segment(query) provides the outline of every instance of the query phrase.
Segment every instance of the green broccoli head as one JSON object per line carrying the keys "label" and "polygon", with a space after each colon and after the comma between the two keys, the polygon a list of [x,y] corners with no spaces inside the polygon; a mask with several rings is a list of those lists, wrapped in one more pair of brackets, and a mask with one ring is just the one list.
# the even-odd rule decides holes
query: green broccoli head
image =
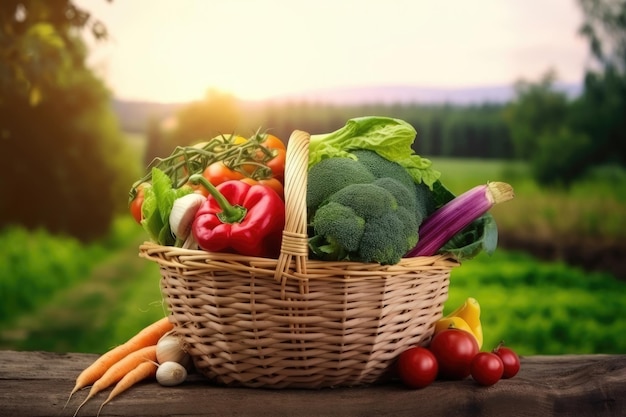
{"label": "green broccoli head", "polygon": [[413,212],[399,205],[392,193],[380,186],[371,183],[348,185],[330,196],[327,203],[319,207],[312,220],[312,236],[309,242],[313,253],[326,260],[350,260],[364,262],[377,262],[383,264],[396,264],[417,242],[418,224]]}
{"label": "green broccoli head", "polygon": [[[431,190],[428,186],[423,183],[418,183],[420,184],[415,184],[414,188],[416,196],[416,211],[422,219],[424,219],[434,212],[437,207],[435,195],[436,191]],[[434,190],[437,190],[441,183],[437,180],[434,185]]]}
{"label": "green broccoli head", "polygon": [[365,228],[365,219],[357,215],[350,207],[334,202],[329,202],[321,207],[317,210],[313,219],[312,225],[318,238],[314,241],[312,247],[316,248],[315,253],[323,259],[336,260],[347,258],[349,252],[353,252],[357,251]]}
{"label": "green broccoli head", "polygon": [[358,260],[364,262],[377,262],[381,264],[394,264],[399,262],[403,255],[412,248],[407,247],[406,234],[406,227],[402,220],[397,216],[397,212],[389,211],[383,215],[374,219],[370,219],[366,224],[357,255]]}
{"label": "green broccoli head", "polygon": [[380,216],[390,210],[396,210],[398,206],[397,201],[391,193],[385,189],[372,183],[365,184],[351,184],[341,189],[330,196],[328,201],[338,203],[344,205],[353,209],[357,215],[367,220],[371,218]]}
{"label": "green broccoli head", "polygon": [[373,184],[383,188],[390,192],[393,195],[397,202],[398,206],[403,207],[412,212],[416,212],[417,206],[417,195],[415,191],[415,187],[408,188],[399,181],[393,178],[387,177],[383,177],[374,181]]}
{"label": "green broccoli head", "polygon": [[375,179],[372,173],[367,170],[365,166],[355,160],[348,158],[335,157],[324,159],[311,167],[308,172],[308,179],[306,199],[308,215],[313,216],[315,212],[332,194],[351,184],[368,183],[372,183]]}
{"label": "green broccoli head", "polygon": [[375,178],[392,178],[398,181],[408,189],[413,189],[415,182],[407,170],[401,165],[395,162],[389,160],[381,156],[377,153],[370,150],[360,149],[358,150],[352,150],[351,153],[356,156],[358,161],[363,165],[373,174]]}

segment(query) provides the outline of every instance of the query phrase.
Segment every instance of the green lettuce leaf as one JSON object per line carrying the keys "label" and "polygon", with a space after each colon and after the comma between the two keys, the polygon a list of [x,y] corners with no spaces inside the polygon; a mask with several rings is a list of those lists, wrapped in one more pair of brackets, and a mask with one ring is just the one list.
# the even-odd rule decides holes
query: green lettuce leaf
{"label": "green lettuce leaf", "polygon": [[417,183],[422,182],[431,187],[441,174],[432,168],[432,164],[430,160],[421,157],[414,152],[412,146],[416,136],[416,131],[410,124],[402,120],[387,117],[373,116],[366,116],[348,120],[345,126],[333,132],[325,134],[312,135],[309,145],[309,168],[324,158],[335,157],[348,157],[356,159],[350,152],[351,150],[364,149],[374,151],[386,159],[396,162],[405,167]]}
{"label": "green lettuce leaf", "polygon": [[175,239],[170,229],[169,218],[174,202],[176,199],[192,192],[190,187],[173,188],[172,181],[170,177],[158,168],[152,168],[152,187],[147,187],[144,191],[144,201],[142,205],[142,213],[143,219],[141,223],[151,240],[161,245],[171,246],[175,244]]}

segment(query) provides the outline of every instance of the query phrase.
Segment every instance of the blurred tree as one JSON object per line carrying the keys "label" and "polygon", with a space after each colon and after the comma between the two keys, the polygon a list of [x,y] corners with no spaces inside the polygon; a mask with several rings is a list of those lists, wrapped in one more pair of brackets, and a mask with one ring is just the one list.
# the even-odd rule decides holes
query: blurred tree
{"label": "blurred tree", "polygon": [[516,156],[531,162],[536,179],[545,184],[562,184],[567,186],[587,173],[592,166],[607,164],[626,166],[626,86],[626,0],[578,0],[585,17],[580,33],[587,38],[592,57],[586,70],[583,94],[571,102],[565,95],[554,90],[555,73],[549,71],[538,83],[518,82],[516,86],[517,98],[506,110],[506,118],[515,147]]}
{"label": "blurred tree", "polygon": [[115,214],[125,207],[128,187],[136,173],[131,171],[129,149],[121,134],[110,106],[110,93],[85,65],[86,49],[80,37],[81,30],[88,28],[97,39],[107,39],[107,28],[69,0],[29,1],[3,0],[0,4],[0,145],[3,151],[3,174],[0,178],[0,227],[10,224],[20,224],[30,228],[43,227],[55,233],[69,234],[85,240],[98,238],[107,232]]}
{"label": "blurred tree", "polygon": [[235,132],[238,127],[240,116],[236,98],[232,95],[211,89],[207,93],[204,100],[193,102],[179,110],[176,119],[176,126],[172,133],[172,140],[170,152],[176,146],[182,146],[189,145],[195,142],[209,139],[221,134],[227,135]]}
{"label": "blurred tree", "polygon": [[568,105],[566,94],[554,90],[556,75],[555,71],[549,71],[542,76],[540,81],[535,83],[524,80],[518,81],[515,85],[516,99],[505,109],[505,118],[510,130],[516,156],[521,159],[531,160],[537,152],[542,132],[556,131],[566,120]]}
{"label": "blurred tree", "polygon": [[166,132],[162,125],[161,121],[155,117],[151,117],[148,121],[146,131],[146,147],[144,152],[143,165],[147,168],[155,158],[167,156],[172,151],[165,140]]}
{"label": "blurred tree", "polygon": [[609,67],[602,73],[589,71],[585,76],[584,91],[580,98],[574,101],[570,109],[569,124],[573,131],[581,132],[593,139],[587,150],[585,162],[588,166],[606,164],[620,165],[626,168],[626,74],[619,74],[614,67]]}
{"label": "blurred tree", "polygon": [[596,61],[589,64],[584,83],[584,94],[572,107],[571,123],[576,129],[584,132],[593,138],[593,146],[588,156],[593,164],[611,163],[626,166],[626,0],[579,0],[584,16],[584,22],[579,32],[588,39],[590,50]]}
{"label": "blurred tree", "polygon": [[618,73],[624,74],[626,70],[626,0],[578,0],[584,15],[584,21],[580,29],[580,33],[588,39],[591,52],[603,69],[611,67]]}

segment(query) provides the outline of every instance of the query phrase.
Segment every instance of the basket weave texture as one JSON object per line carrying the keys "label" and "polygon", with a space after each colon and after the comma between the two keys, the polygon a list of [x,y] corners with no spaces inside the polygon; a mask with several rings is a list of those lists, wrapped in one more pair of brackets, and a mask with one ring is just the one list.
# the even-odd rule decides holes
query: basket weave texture
{"label": "basket weave texture", "polygon": [[309,133],[295,130],[288,142],[285,175],[286,222],[279,259],[263,258],[176,248],[147,242],[140,246],[140,256],[159,263],[161,275],[161,290],[171,314],[170,318],[183,345],[192,357],[197,370],[216,383],[231,386],[275,388],[315,388],[362,385],[376,382],[384,376],[400,353],[408,347],[427,343],[432,335],[434,322],[442,316],[443,304],[447,300],[450,270],[459,265],[454,258],[443,256],[404,258],[396,265],[350,262],[331,262],[308,259],[306,208],[306,195]]}

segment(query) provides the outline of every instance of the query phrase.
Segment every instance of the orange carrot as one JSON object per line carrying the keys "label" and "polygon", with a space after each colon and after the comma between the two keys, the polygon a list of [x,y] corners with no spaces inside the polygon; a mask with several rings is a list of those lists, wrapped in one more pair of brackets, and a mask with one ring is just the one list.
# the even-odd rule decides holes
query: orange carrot
{"label": "orange carrot", "polygon": [[162,336],[173,328],[167,317],[165,317],[157,321],[146,327],[126,342],[112,349],[101,356],[78,376],[76,380],[75,386],[71,392],[68,401],[75,392],[95,382],[115,363],[124,357],[133,352],[146,346],[155,345]]}
{"label": "orange carrot", "polygon": [[108,397],[101,405],[98,411],[97,416],[98,416],[104,406],[117,396],[137,383],[148,378],[154,378],[156,374],[158,367],[156,363],[151,361],[143,361],[139,365],[129,372],[117,383],[115,387],[110,393]]}
{"label": "orange carrot", "polygon": [[143,362],[148,361],[156,362],[156,344],[134,351],[111,366],[92,386],[87,397],[85,399],[78,407],[74,415],[75,416],[83,405],[90,399],[98,393],[121,380],[124,376],[130,372]]}

